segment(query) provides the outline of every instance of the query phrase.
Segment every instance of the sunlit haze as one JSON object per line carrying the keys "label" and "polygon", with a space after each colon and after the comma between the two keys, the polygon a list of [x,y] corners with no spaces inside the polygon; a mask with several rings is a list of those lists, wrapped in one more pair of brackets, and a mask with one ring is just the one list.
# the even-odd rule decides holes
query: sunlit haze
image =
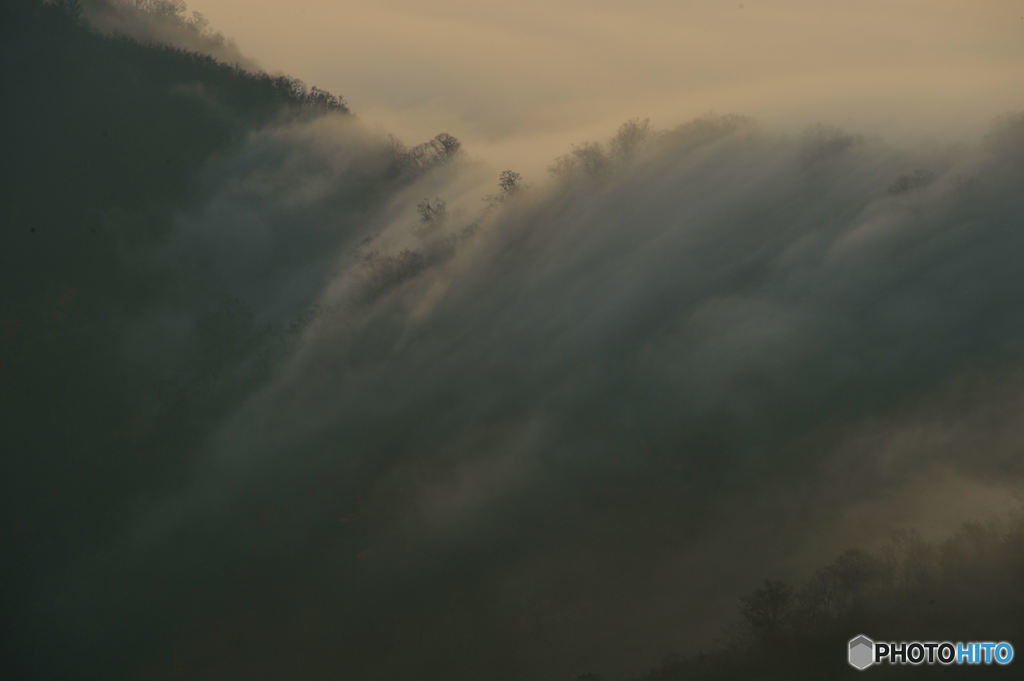
{"label": "sunlit haze", "polygon": [[470,0],[335,2],[328,0],[198,0],[191,4],[266,69],[294,74],[345,96],[360,116],[404,137],[421,138],[447,129],[494,163],[535,165],[550,149],[607,133],[628,117],[648,117],[658,126],[673,125],[707,112],[748,114],[774,126],[799,127],[822,120],[871,132],[926,136],[945,132],[963,136],[988,125],[993,117],[1021,103],[1024,78],[1024,6],[1013,0],[905,0],[854,2],[835,0],[644,0],[614,2],[607,0],[523,1]]}

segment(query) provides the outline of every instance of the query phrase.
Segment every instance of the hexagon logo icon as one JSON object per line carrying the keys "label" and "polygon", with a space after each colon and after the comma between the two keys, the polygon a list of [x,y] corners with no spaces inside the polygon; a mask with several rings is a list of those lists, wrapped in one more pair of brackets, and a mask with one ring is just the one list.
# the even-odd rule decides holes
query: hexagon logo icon
{"label": "hexagon logo icon", "polygon": [[874,641],[864,635],[859,635],[848,642],[848,661],[851,666],[858,670],[864,670],[871,666],[874,662]]}

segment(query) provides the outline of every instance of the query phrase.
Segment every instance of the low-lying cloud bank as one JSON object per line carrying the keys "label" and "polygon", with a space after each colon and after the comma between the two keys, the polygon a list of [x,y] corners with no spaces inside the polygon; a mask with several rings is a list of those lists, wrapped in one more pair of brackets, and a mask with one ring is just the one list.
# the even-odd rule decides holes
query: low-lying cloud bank
{"label": "low-lying cloud bank", "polygon": [[[967,518],[1005,513],[1020,499],[1023,323],[1018,259],[1024,248],[1024,117],[999,120],[981,145],[916,148],[820,126],[792,138],[740,117],[707,117],[664,132],[631,120],[606,144],[582,144],[553,162],[550,177],[497,176],[445,134],[414,147],[369,132],[339,108],[318,117],[317,97],[299,93],[308,116],[286,108],[166,165],[167,186],[136,204],[62,190],[78,211],[34,210],[26,199],[6,207],[24,228],[8,236],[7,290],[26,292],[5,302],[4,359],[15,377],[2,391],[15,455],[4,465],[12,560],[3,573],[13,650],[27,676],[105,674],[112,678],[439,678],[566,678],[587,668],[618,676],[643,670],[667,653],[707,644],[736,599],[767,575],[799,576],[849,546],[875,547],[904,525],[941,539]],[[227,120],[243,107],[191,71],[151,86],[195,105],[180,120]],[[134,172],[98,156],[92,173],[127,178]],[[90,244],[60,268],[61,239]]]}

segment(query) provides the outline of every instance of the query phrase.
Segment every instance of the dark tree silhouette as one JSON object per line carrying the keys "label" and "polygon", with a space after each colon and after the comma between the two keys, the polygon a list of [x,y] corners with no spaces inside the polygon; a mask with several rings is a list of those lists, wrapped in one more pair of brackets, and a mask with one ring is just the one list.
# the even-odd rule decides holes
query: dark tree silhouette
{"label": "dark tree silhouette", "polygon": [[417,211],[420,217],[420,221],[424,226],[432,228],[441,226],[444,222],[447,216],[447,206],[446,202],[439,198],[435,198],[432,202],[430,199],[424,199],[417,204]]}
{"label": "dark tree silhouette", "polygon": [[520,173],[510,170],[505,170],[500,173],[498,184],[501,190],[504,195],[510,195],[516,193],[521,187],[522,177]]}
{"label": "dark tree silhouette", "polygon": [[741,613],[752,629],[760,636],[768,637],[776,635],[781,628],[785,619],[790,612],[793,601],[792,589],[782,581],[768,579],[758,589],[742,599]]}

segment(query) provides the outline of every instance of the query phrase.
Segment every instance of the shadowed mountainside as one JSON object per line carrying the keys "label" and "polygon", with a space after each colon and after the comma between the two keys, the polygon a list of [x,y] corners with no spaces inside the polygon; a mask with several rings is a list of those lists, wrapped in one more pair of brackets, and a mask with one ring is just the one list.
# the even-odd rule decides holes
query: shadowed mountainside
{"label": "shadowed mountainside", "polygon": [[[858,678],[859,672],[846,665],[845,653],[848,640],[862,632],[879,641],[1019,641],[1024,635],[1024,600],[1016,586],[1024,569],[1024,525],[1017,514],[1006,523],[967,523],[943,542],[928,542],[912,532],[899,531],[878,550],[870,552],[852,548],[796,586],[770,579],[742,599],[737,621],[723,632],[719,643],[701,652],[668,657],[660,666],[636,681],[688,681],[748,679],[821,679]],[[945,678],[976,678],[981,673],[1003,678],[1014,677],[1016,660],[1008,667],[955,666],[938,670],[930,665],[871,667],[870,674],[882,678],[933,678],[937,672]]]}
{"label": "shadowed mountainside", "polygon": [[[627,679],[669,651],[713,651],[670,661],[649,678],[819,678],[843,671],[842,647],[851,635],[1005,639],[1019,632],[1020,599],[1004,597],[1020,567],[1020,529],[970,526],[945,543],[905,535],[887,554],[875,541],[905,526],[940,537],[966,520],[1013,509],[1022,487],[1024,317],[1019,253],[1024,252],[1024,116],[1006,116],[980,144],[912,148],[819,125],[796,137],[778,136],[739,116],[707,117],[661,132],[633,119],[605,143],[582,143],[554,161],[547,181],[485,168],[446,133],[413,147],[365,129],[336,96],[194,53],[89,29],[74,4],[12,0],[2,6],[4,188],[0,250],[0,411],[3,415],[3,652],[18,678],[200,679],[281,678],[567,679],[585,669]],[[744,592],[744,620],[720,648],[714,642]],[[839,553],[842,557],[804,583],[795,576]],[[783,651],[813,642],[805,667]],[[138,35],[159,35],[150,16]]]}

